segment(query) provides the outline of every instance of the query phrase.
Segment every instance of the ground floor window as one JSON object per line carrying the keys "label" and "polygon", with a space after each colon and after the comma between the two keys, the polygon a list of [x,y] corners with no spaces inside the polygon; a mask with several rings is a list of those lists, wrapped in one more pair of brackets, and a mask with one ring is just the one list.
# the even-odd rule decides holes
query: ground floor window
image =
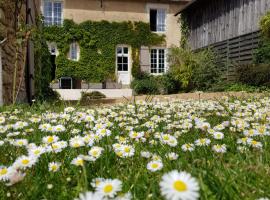
{"label": "ground floor window", "polygon": [[161,74],[165,73],[166,65],[166,56],[165,54],[166,50],[161,48],[157,48],[155,49],[151,49],[151,73],[154,74]]}
{"label": "ground floor window", "polygon": [[118,71],[128,71],[128,62],[129,52],[128,47],[117,47],[117,65]]}
{"label": "ground floor window", "polygon": [[59,84],[61,85],[59,85],[60,89],[73,89],[73,81],[71,77],[64,77],[60,78],[60,80]]}

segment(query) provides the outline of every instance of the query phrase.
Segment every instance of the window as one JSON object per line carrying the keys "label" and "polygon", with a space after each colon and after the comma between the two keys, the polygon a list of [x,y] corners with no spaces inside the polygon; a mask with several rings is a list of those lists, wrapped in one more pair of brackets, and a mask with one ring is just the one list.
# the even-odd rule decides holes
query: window
{"label": "window", "polygon": [[63,77],[61,78],[60,79],[60,89],[72,89],[73,87],[73,82],[71,77]]}
{"label": "window", "polygon": [[165,72],[165,65],[166,61],[165,60],[165,49],[151,49],[151,73],[156,74],[161,74]]}
{"label": "window", "polygon": [[44,0],[43,8],[43,12],[45,25],[49,26],[52,25],[61,25],[62,23],[62,9],[63,11],[62,1],[52,0]]}
{"label": "window", "polygon": [[78,61],[79,59],[79,47],[77,43],[75,42],[73,42],[70,46],[70,55],[69,56],[71,60]]}
{"label": "window", "polygon": [[117,65],[118,71],[128,71],[128,55],[129,57],[128,51],[128,47],[117,47]]}
{"label": "window", "polygon": [[166,14],[166,10],[164,9],[150,9],[150,25],[151,31],[158,32],[165,32],[165,28],[166,26],[165,22]]}

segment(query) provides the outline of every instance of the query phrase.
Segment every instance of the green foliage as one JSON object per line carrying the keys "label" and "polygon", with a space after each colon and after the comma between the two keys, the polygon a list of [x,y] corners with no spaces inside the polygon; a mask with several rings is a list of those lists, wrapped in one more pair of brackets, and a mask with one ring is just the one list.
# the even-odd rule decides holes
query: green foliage
{"label": "green foliage", "polygon": [[186,48],[181,48],[175,47],[170,50],[168,57],[168,60],[170,64],[170,72],[175,80],[178,81],[182,88],[188,91],[196,89],[202,90],[206,90],[210,88],[213,84],[217,83],[221,76],[221,71],[224,66],[222,63],[218,63],[218,57],[209,49],[203,50],[199,52],[194,52],[190,50],[192,49]]}
{"label": "green foliage", "polygon": [[55,100],[59,99],[59,94],[54,91],[50,88],[50,83],[52,80],[51,73],[52,75],[52,66],[51,62],[50,57],[51,56],[47,46],[46,41],[44,38],[44,33],[42,29],[42,24],[40,20],[38,20],[38,24],[37,28],[34,33],[33,31],[32,37],[34,44],[35,72],[35,96],[36,100],[44,101],[48,101]]}
{"label": "green foliage", "polygon": [[131,86],[137,94],[166,94],[177,93],[179,89],[179,85],[177,83],[172,77],[172,75],[168,73],[168,74],[158,76],[148,75],[150,74],[145,74],[141,73],[139,77],[132,82]]}
{"label": "green foliage", "polygon": [[263,16],[260,22],[260,26],[262,34],[261,40],[259,44],[259,46],[255,53],[254,57],[254,61],[256,64],[261,63],[270,63],[270,12],[269,12],[264,16]]}
{"label": "green foliage", "polygon": [[[139,60],[138,49],[142,46],[158,45],[164,42],[164,36],[160,36],[150,31],[149,24],[141,22],[120,22],[122,23],[102,21],[100,22],[87,21],[80,24],[76,24],[71,20],[65,20],[62,27],[56,26],[45,27],[45,38],[47,41],[56,42],[60,54],[56,60],[57,67],[56,74],[57,77],[67,76],[92,82],[102,82],[108,79],[115,79],[115,57],[116,46],[122,44],[129,45],[132,47],[133,67],[135,78],[139,71]],[[79,61],[72,61],[67,58],[70,44],[75,41],[80,45],[80,57]]]}
{"label": "green foliage", "polygon": [[270,39],[270,10],[266,15],[261,18],[260,24],[261,30],[263,34],[265,37]]}
{"label": "green foliage", "polygon": [[261,42],[260,40],[259,46],[255,53],[254,57],[254,61],[256,64],[263,63],[270,63],[270,39],[262,38],[261,37]]}
{"label": "green foliage", "polygon": [[237,68],[237,73],[239,77],[238,79],[240,83],[249,84],[247,85],[256,86],[270,86],[270,64],[262,64],[258,65],[253,64],[249,65],[242,65]]}
{"label": "green foliage", "polygon": [[251,93],[258,92],[269,92],[270,90],[270,88],[266,86],[253,86],[246,84],[237,82],[233,83],[229,83],[225,81],[224,82],[220,82],[214,85],[213,86],[210,90],[210,91],[217,92],[238,92],[242,91]]}

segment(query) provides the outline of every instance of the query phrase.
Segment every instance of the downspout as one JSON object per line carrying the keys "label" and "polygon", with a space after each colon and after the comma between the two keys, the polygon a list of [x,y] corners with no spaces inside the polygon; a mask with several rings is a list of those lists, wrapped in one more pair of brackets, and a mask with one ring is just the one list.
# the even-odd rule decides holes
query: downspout
{"label": "downspout", "polygon": [[6,37],[4,40],[0,41],[0,106],[2,106],[4,104],[3,99],[3,75],[2,60],[2,46],[7,39]]}

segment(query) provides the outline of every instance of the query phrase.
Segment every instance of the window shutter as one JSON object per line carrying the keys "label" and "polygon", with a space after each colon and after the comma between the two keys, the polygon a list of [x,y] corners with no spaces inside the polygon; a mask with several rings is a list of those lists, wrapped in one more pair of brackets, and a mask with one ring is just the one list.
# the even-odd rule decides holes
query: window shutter
{"label": "window shutter", "polygon": [[140,65],[141,71],[145,72],[150,73],[150,55],[149,48],[145,46],[142,46],[140,50]]}

